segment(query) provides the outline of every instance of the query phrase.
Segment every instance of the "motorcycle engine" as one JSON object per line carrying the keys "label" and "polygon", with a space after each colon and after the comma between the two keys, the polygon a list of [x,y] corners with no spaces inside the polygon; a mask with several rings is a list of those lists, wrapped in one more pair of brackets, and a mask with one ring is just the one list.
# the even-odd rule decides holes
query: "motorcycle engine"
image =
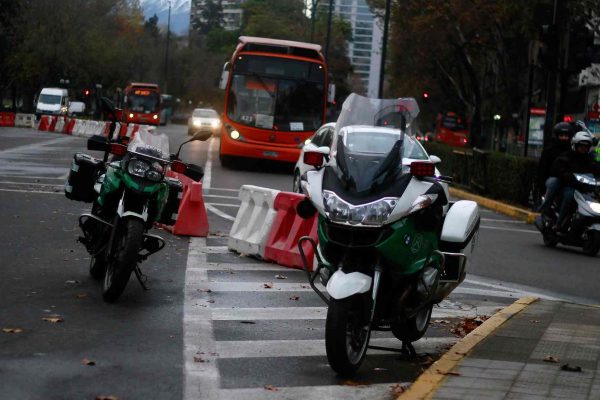
{"label": "motorcycle engine", "polygon": [[426,266],[423,270],[421,275],[417,282],[416,291],[416,296],[419,303],[423,302],[430,301],[433,297],[437,288],[439,280],[439,269],[435,267],[431,266]]}

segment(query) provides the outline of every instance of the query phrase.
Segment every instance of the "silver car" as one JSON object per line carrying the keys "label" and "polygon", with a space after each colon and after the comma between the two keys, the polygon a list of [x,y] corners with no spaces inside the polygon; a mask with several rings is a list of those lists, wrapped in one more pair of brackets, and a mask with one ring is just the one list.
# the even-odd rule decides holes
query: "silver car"
{"label": "silver car", "polygon": [[203,130],[210,129],[214,135],[218,135],[220,131],[221,127],[221,121],[219,115],[215,110],[207,108],[197,108],[193,110],[191,117],[188,120],[188,135],[192,135],[198,131]]}

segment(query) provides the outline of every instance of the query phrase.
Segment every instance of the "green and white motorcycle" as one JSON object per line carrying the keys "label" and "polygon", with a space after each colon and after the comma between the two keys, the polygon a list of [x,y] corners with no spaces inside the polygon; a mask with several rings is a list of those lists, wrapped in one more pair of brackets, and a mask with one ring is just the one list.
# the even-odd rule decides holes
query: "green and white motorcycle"
{"label": "green and white motorcycle", "polygon": [[[372,330],[390,330],[402,343],[402,351],[415,356],[412,344],[426,333],[433,306],[441,301],[465,279],[467,259],[474,247],[480,219],[477,203],[469,201],[448,202],[447,183],[452,179],[439,175],[435,165],[440,159],[434,156],[429,157],[421,145],[409,133],[419,110],[416,101],[411,98],[386,100],[365,98],[352,93],[345,102],[335,128],[335,139],[331,149],[324,147],[305,153],[304,161],[317,169],[302,175],[301,187],[307,198],[298,205],[297,212],[302,218],[312,218],[318,212],[318,245],[308,237],[300,238],[299,246],[311,286],[328,305],[325,340],[327,357],[332,368],[340,375],[349,376],[357,371],[365,357]],[[303,246],[307,240],[316,248],[316,269],[309,273]],[[314,282],[318,277],[326,288],[327,296],[319,291]]]}

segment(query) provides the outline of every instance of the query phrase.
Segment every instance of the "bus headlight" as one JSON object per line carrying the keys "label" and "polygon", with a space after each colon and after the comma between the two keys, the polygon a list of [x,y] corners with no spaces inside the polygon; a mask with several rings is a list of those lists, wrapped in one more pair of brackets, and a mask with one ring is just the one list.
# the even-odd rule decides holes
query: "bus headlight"
{"label": "bus headlight", "polygon": [[238,140],[240,137],[240,133],[236,130],[234,130],[230,132],[230,137],[235,140]]}
{"label": "bus headlight", "polygon": [[152,118],[155,120],[159,119],[158,118],[158,116],[156,113],[155,116],[154,114]]}
{"label": "bus headlight", "polygon": [[130,113],[129,116],[129,118],[134,118],[134,114],[132,113]]}

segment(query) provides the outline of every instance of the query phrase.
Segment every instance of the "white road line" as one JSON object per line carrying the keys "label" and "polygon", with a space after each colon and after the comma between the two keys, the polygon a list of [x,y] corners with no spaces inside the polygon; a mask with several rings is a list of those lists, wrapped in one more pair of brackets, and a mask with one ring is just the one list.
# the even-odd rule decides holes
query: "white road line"
{"label": "white road line", "polygon": [[239,193],[239,189],[221,188],[216,188],[212,187],[211,189],[210,187],[210,191],[227,191]]}
{"label": "white road line", "polygon": [[59,192],[42,191],[30,190],[8,189],[0,189],[0,191],[5,192],[11,192],[24,193],[43,194],[45,194],[64,195],[63,191]]}
{"label": "white road line", "polygon": [[475,284],[479,286],[488,287],[493,289],[508,290],[512,291],[519,296],[533,296],[548,300],[559,301],[564,301],[564,298],[555,297],[539,293],[534,291],[525,290],[509,287],[513,284],[509,282],[499,284],[501,283],[491,283],[485,280],[485,278],[477,277],[472,275],[468,275],[470,276],[464,280],[467,283]]}
{"label": "white road line", "polygon": [[[220,359],[241,358],[289,357],[300,357],[325,356],[325,339],[317,339],[315,340],[260,340],[238,341],[216,341],[217,351]],[[424,338],[412,343],[418,352],[435,352],[441,346],[446,346],[457,342],[459,338],[450,336],[451,337],[438,337]],[[369,344],[375,346],[386,347],[394,349],[401,349],[401,343],[398,339],[391,337],[389,338],[371,338]],[[388,354],[395,353],[392,351],[370,349],[368,351],[369,355],[384,354]]]}
{"label": "white road line", "polygon": [[19,185],[40,186],[47,186],[59,188],[64,188],[64,185],[57,184],[51,183],[44,183],[24,182],[20,182],[4,181],[0,181],[0,184],[13,185]]}
{"label": "white road line", "polygon": [[[322,320],[326,319],[327,311],[327,307],[282,307],[260,308],[212,308],[213,321],[247,321],[270,320]],[[434,307],[431,319],[443,319],[452,318],[475,317],[478,315],[492,315],[503,307],[497,305],[491,306],[474,307],[470,309],[450,309]],[[198,305],[202,304],[202,300],[198,300]],[[190,320],[193,317],[189,316]]]}
{"label": "white road line", "polygon": [[[384,383],[382,384],[370,384],[362,386],[330,385],[283,387],[277,387],[276,390],[266,390],[263,388],[222,389],[220,395],[220,400],[242,399],[245,400],[289,400],[293,399],[312,400],[337,399],[351,400],[378,399],[393,398],[391,390],[394,383]],[[410,381],[398,384],[402,386],[410,386]]]}
{"label": "white road line", "polygon": [[208,146],[207,156],[207,160],[205,165],[203,181],[203,188],[206,189],[210,189],[211,184],[212,172],[212,148],[215,141],[214,137],[211,137],[210,142]]}
{"label": "white road line", "polygon": [[16,178],[27,179],[34,179],[59,180],[63,180],[66,178],[60,177],[52,177],[32,176],[27,175],[9,174],[0,174],[0,177]]}
{"label": "white road line", "polygon": [[[190,242],[186,269],[184,295],[184,315],[183,319],[184,339],[183,357],[184,363],[184,400],[211,399],[218,399],[219,381],[219,375],[216,363],[217,356],[212,323],[211,308],[196,307],[196,303],[202,300],[197,297],[204,296],[208,301],[208,293],[201,293],[197,291],[208,282],[206,270],[191,270],[196,265],[205,265],[207,256],[202,251],[206,244],[206,238],[190,238]],[[196,362],[194,357],[200,357],[207,362]],[[203,353],[201,357],[198,353]]]}
{"label": "white road line", "polygon": [[516,229],[510,228],[494,227],[482,225],[479,227],[482,229],[496,230],[505,231],[516,232],[534,234],[539,234],[539,231],[535,230]]}
{"label": "white road line", "polygon": [[206,269],[206,270],[231,272],[240,271],[290,271],[290,269],[286,267],[280,266],[276,264],[258,263],[229,264],[229,263],[208,263],[204,266],[196,269]]}
{"label": "white road line", "polygon": [[216,207],[224,207],[239,208],[240,206],[240,204],[235,204],[219,203],[215,203],[210,202],[204,204],[208,206],[208,205]]}
{"label": "white road line", "polygon": [[488,218],[481,218],[481,221],[484,222],[492,222],[503,223],[522,224],[526,224],[526,222],[525,221],[515,220],[496,219]]}
{"label": "white road line", "polygon": [[213,206],[205,203],[207,209],[214,213],[222,218],[232,221],[235,221],[235,217],[233,217],[225,213]]}

